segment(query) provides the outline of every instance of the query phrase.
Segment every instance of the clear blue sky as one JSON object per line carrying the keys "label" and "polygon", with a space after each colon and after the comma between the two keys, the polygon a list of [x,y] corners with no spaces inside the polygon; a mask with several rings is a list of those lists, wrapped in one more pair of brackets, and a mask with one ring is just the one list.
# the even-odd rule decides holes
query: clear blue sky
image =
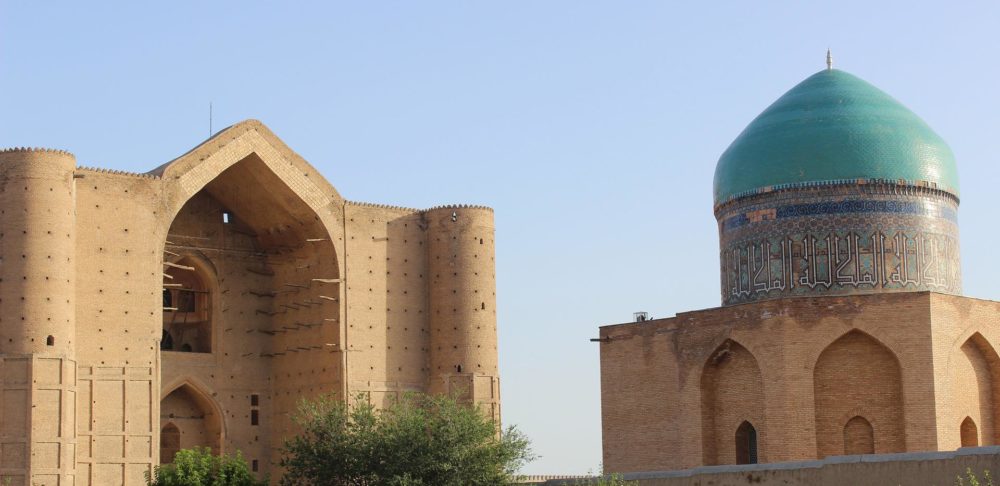
{"label": "clear blue sky", "polygon": [[656,317],[719,305],[717,232],[712,212],[711,178],[717,157],[752,118],[793,85],[824,67],[825,48],[832,46],[837,66],[875,84],[909,106],[950,143],[959,161],[962,189],[962,246],[966,295],[1000,299],[996,197],[1000,182],[997,142],[1000,137],[1000,2],[701,2],[542,1],[244,2],[0,2],[0,146],[36,145],[68,149],[81,164],[146,172],[198,144],[208,135],[208,103],[213,102],[217,129],[247,118],[260,119],[316,167],[349,199],[420,207],[459,202],[486,204],[496,209],[500,349],[504,420],[528,433],[541,457],[525,473],[582,473],[600,464],[599,370],[596,326],[629,320],[633,311],[646,310]]}

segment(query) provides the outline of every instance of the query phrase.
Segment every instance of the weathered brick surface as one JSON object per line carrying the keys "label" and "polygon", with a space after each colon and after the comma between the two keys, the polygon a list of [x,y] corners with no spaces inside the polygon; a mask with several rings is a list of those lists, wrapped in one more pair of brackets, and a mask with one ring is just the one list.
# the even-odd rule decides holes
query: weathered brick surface
{"label": "weathered brick surface", "polygon": [[[144,485],[143,474],[161,461],[160,449],[204,445],[225,453],[239,450],[263,474],[279,475],[276,465],[281,444],[295,429],[290,418],[300,399],[331,393],[340,397],[362,395],[379,406],[406,390],[447,391],[459,388],[499,420],[495,298],[493,214],[490,208],[457,206],[420,210],[345,201],[327,180],[256,120],[231,126],[179,158],[145,175],[76,167],[74,156],[60,151],[21,149],[0,152],[0,405],[0,475],[15,485]],[[173,348],[160,351],[166,330]]]}
{"label": "weathered brick surface", "polygon": [[[981,444],[997,444],[995,431],[998,370],[995,348],[1000,344],[1000,303],[927,292],[786,299],[683,313],[671,318],[601,327],[601,371],[604,462],[606,470],[624,472],[681,469],[711,464],[716,456],[719,463],[732,463],[736,428],[742,420],[750,420],[757,429],[760,459],[769,462],[817,459],[862,447],[845,443],[845,437],[864,437],[855,427],[845,430],[850,420],[860,416],[872,426],[874,452],[955,450],[961,443],[960,423],[969,416],[977,423]],[[715,365],[720,349],[729,349],[730,361]],[[754,364],[759,371],[762,385],[756,392]]]}

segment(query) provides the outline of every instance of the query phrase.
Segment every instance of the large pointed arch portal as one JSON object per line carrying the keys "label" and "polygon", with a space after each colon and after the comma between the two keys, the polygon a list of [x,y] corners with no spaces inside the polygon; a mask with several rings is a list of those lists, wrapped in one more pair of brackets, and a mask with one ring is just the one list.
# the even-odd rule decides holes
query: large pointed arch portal
{"label": "large pointed arch portal", "polygon": [[[271,464],[283,438],[291,432],[290,416],[300,398],[343,390],[344,355],[336,352],[341,342],[341,268],[336,249],[342,238],[342,200],[325,179],[257,122],[246,122],[227,129],[197,149],[157,170],[169,186],[165,188],[168,211],[175,215],[163,233],[164,339],[172,337],[171,347],[161,343],[161,383],[172,383],[189,376],[206,387],[221,408],[219,431],[230,427],[254,427],[243,444],[238,437],[224,438],[224,443],[240,449],[247,458]],[[187,426],[162,413],[161,435],[171,439],[175,426],[180,432],[180,447],[197,443],[212,446],[214,434],[206,417]],[[180,395],[165,400],[162,407],[194,407],[198,402]],[[194,330],[185,328],[192,320],[210,328]],[[212,337],[192,345],[190,335]],[[169,449],[172,441],[160,445]]]}

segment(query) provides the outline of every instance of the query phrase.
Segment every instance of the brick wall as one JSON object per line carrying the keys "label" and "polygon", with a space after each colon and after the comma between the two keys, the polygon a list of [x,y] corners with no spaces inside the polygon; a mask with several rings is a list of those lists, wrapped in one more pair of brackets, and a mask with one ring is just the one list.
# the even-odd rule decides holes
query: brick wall
{"label": "brick wall", "polygon": [[[770,462],[807,460],[860,449],[863,444],[845,444],[845,432],[851,440],[866,440],[857,428],[845,430],[851,418],[862,416],[872,427],[875,452],[953,450],[961,444],[960,424],[967,416],[975,418],[982,444],[995,443],[996,406],[983,404],[997,402],[998,365],[994,352],[1000,340],[1000,303],[926,292],[787,299],[683,313],[666,319],[601,327],[602,425],[605,469],[615,472],[682,469],[708,464],[715,455],[722,464],[734,458],[719,451],[735,440],[736,418],[724,416],[725,405],[716,405],[718,394],[711,358],[727,342],[735,343],[757,362],[761,375],[762,417],[752,424],[758,431],[760,458]],[[741,413],[756,414],[753,395],[746,390]],[[732,380],[741,384],[754,381],[745,376]],[[963,346],[971,339],[975,347]]]}

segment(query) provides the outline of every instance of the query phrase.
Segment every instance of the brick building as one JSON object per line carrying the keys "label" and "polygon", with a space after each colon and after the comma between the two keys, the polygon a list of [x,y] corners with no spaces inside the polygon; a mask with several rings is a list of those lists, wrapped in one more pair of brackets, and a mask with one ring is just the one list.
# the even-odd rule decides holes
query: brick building
{"label": "brick building", "polygon": [[715,174],[714,203],[720,238],[720,276],[722,307],[679,314],[670,318],[600,327],[600,345],[604,466],[614,472],[668,470],[710,465],[807,460],[837,455],[953,450],[961,446],[1000,445],[1000,303],[962,297],[957,216],[959,189],[955,160],[949,147],[918,117],[882,91],[852,75],[829,66],[791,89],[752,121],[721,156]]}
{"label": "brick building", "polygon": [[362,394],[377,405],[403,391],[458,392],[499,421],[499,392],[496,338],[493,213],[488,207],[450,206],[421,210],[345,201],[324,177],[257,121],[246,121],[225,129],[186,154],[150,172],[135,174],[80,167],[70,153],[41,149],[10,149],[0,153],[0,422],[0,476],[15,485],[140,485],[154,465],[170,461],[177,449],[207,445],[217,452],[241,451],[258,474],[276,473],[277,449],[292,431],[289,415],[301,398],[333,393],[341,397]]}

